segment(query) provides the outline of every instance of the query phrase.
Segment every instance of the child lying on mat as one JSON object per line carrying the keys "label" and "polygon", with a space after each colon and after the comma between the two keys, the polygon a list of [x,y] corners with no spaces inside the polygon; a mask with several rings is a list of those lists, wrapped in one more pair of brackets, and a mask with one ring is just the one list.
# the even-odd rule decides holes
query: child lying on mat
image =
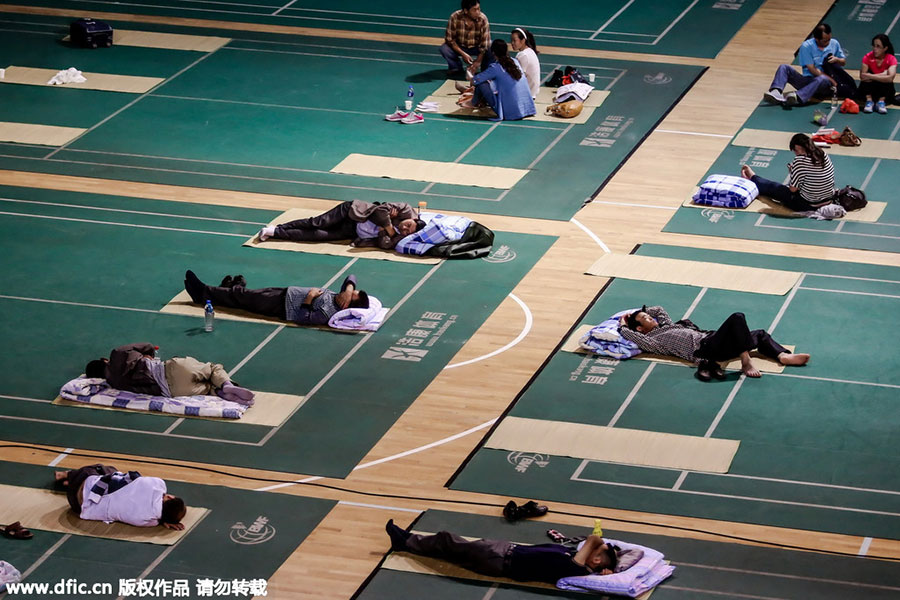
{"label": "child lying on mat", "polygon": [[123,474],[114,467],[96,464],[69,471],[59,471],[55,473],[57,487],[65,488],[70,508],[83,519],[110,522],[121,522],[140,527],[151,527],[159,525],[172,530],[183,530],[185,526],[181,522],[187,513],[183,499],[167,493],[165,481],[155,477],[144,477],[134,470]]}
{"label": "child lying on mat", "polygon": [[810,354],[794,354],[779,344],[764,330],[749,330],[743,313],[732,313],[716,331],[702,330],[688,320],[673,322],[662,306],[644,307],[640,309],[621,316],[619,330],[624,338],[635,343],[642,351],[678,357],[699,365],[695,376],[702,381],[710,381],[712,377],[723,380],[726,375],[717,362],[731,359],[736,356],[740,357],[742,373],[748,377],[760,378],[762,373],[752,364],[749,351],[756,349],[763,355],[784,365],[797,366],[805,365],[810,359]]}
{"label": "child lying on mat", "polygon": [[109,359],[103,358],[92,360],[85,367],[85,377],[105,379],[114,389],[166,398],[201,395],[216,395],[228,401],[248,406],[253,404],[254,396],[253,391],[234,385],[221,363],[203,363],[192,357],[176,357],[163,361],[155,357],[156,346],[148,343],[136,343],[118,347],[111,352]]}

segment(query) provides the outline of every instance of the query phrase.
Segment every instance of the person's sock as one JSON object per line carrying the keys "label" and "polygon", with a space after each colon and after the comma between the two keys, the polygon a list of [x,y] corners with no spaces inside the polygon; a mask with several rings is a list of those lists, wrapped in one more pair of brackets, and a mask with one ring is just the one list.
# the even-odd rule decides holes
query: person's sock
{"label": "person's sock", "polygon": [[194,303],[203,304],[205,300],[205,285],[191,270],[187,270],[185,274],[185,278],[184,282],[185,288]]}
{"label": "person's sock", "polygon": [[401,551],[406,550],[406,542],[411,534],[393,523],[392,519],[387,522],[385,529],[391,540],[391,549],[394,551]]}
{"label": "person's sock", "polygon": [[235,385],[231,382],[227,382],[216,392],[219,396],[227,400],[249,406],[253,404],[255,395],[251,390]]}
{"label": "person's sock", "polygon": [[260,241],[265,241],[274,235],[275,231],[275,226],[268,226],[263,228],[259,231],[258,236]]}

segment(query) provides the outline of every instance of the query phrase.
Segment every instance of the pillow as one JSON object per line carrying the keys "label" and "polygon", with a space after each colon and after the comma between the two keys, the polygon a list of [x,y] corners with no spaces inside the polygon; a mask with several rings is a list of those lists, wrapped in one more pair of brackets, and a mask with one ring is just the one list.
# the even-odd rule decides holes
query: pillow
{"label": "pillow", "polygon": [[637,597],[651,589],[670,576],[675,568],[665,562],[663,554],[653,549],[636,544],[631,544],[607,538],[603,538],[606,543],[617,546],[624,551],[640,550],[643,554],[640,559],[632,566],[626,570],[609,575],[594,575],[567,577],[559,580],[556,585],[559,589],[578,591],[597,592]]}
{"label": "pillow", "polygon": [[693,197],[693,202],[696,204],[726,208],[745,208],[758,196],[759,192],[756,184],[749,180],[742,177],[714,174],[707,177]]}

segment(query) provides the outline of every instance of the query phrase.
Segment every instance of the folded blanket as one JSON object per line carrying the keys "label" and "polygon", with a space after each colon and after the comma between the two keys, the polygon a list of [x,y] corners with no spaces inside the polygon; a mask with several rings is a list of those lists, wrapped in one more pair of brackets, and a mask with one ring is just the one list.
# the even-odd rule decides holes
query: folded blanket
{"label": "folded blanket", "polygon": [[596,592],[625,595],[631,597],[637,597],[654,587],[671,575],[675,568],[665,563],[663,554],[653,549],[636,544],[631,544],[611,539],[604,538],[605,542],[627,551],[632,550],[639,550],[643,552],[643,557],[635,564],[627,570],[609,575],[592,575],[562,578],[556,584],[558,588],[566,590]]}
{"label": "folded blanket", "polygon": [[49,85],[62,85],[68,83],[78,83],[85,82],[88,80],[83,76],[81,71],[73,67],[67,69],[58,71],[47,83]]}
{"label": "folded blanket", "polygon": [[375,331],[380,327],[388,311],[376,297],[369,295],[369,307],[364,309],[360,308],[350,308],[338,311],[329,320],[328,326],[335,329],[350,330]]}
{"label": "folded blanket", "polygon": [[634,343],[622,337],[619,332],[619,319],[622,315],[631,313],[638,309],[620,311],[594,327],[578,341],[582,348],[595,354],[609,356],[621,360],[631,358],[641,353],[639,347]]}
{"label": "folded blanket", "polygon": [[104,379],[76,378],[66,383],[60,390],[60,396],[68,400],[95,405],[180,415],[233,419],[241,418],[247,407],[215,396],[183,396],[170,398],[137,393],[111,388]]}
{"label": "folded blanket", "polygon": [[460,240],[464,234],[467,227],[472,221],[464,216],[451,216],[440,214],[434,214],[427,222],[426,226],[422,229],[401,239],[395,247],[395,251],[402,254],[423,255],[434,246]]}

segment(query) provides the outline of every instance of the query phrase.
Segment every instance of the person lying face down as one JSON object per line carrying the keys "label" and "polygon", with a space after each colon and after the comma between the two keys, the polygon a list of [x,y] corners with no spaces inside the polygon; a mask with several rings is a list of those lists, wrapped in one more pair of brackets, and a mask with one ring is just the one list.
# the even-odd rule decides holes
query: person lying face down
{"label": "person lying face down", "polygon": [[369,298],[364,290],[358,290],[356,277],[351,274],[345,279],[337,293],[327,289],[295,286],[248,289],[242,276],[226,277],[219,286],[209,286],[202,282],[191,270],[185,272],[184,285],[193,302],[202,305],[209,299],[215,307],[235,308],[262,315],[306,325],[327,325],[329,320],[337,311],[349,308],[369,308]]}
{"label": "person lying face down", "polygon": [[424,226],[424,222],[418,220],[414,209],[407,203],[398,202],[376,204],[358,200],[354,200],[339,204],[325,213],[312,217],[300,219],[261,229],[258,235],[260,241],[271,239],[309,242],[326,241],[351,240],[353,246],[375,246],[385,249],[393,248],[399,240]]}
{"label": "person lying face down", "polygon": [[482,574],[494,577],[507,577],[521,581],[540,581],[554,584],[561,578],[594,574],[608,575],[615,571],[618,561],[617,552],[598,535],[590,535],[579,550],[561,544],[551,543],[531,546],[516,544],[510,541],[485,539],[469,540],[447,531],[442,531],[432,535],[413,534],[401,529],[390,520],[386,525],[386,530],[391,540],[391,548],[395,551],[405,551],[444,560]]}
{"label": "person lying face down", "polygon": [[98,464],[67,471],[55,472],[56,485],[66,490],[67,497],[71,510],[86,520],[97,520],[107,522],[121,522],[140,527],[150,527],[160,525],[168,529],[183,530],[185,526],[181,523],[187,512],[183,499],[167,493],[166,484],[161,478],[145,477],[136,472],[123,473],[111,466]]}
{"label": "person lying face down", "polygon": [[192,357],[174,357],[164,361],[155,357],[156,347],[149,343],[136,343],[118,347],[111,351],[109,359],[103,358],[92,360],[85,366],[85,375],[90,378],[103,378],[114,388],[141,394],[168,397],[203,395],[216,395],[224,399],[249,406],[253,404],[254,394],[251,390],[235,385],[221,364],[200,361]]}
{"label": "person lying face down", "polygon": [[620,317],[619,331],[622,337],[636,344],[642,351],[679,357],[698,365],[697,378],[708,382],[711,377],[724,378],[725,374],[716,363],[740,356],[743,374],[749,377],[760,377],[761,373],[751,362],[749,351],[755,349],[765,356],[773,359],[784,365],[801,366],[810,360],[810,354],[794,354],[774,340],[770,334],[763,329],[749,331],[744,314],[739,312],[731,314],[716,331],[702,330],[688,320],[673,322],[666,311],[661,306],[646,307]]}

